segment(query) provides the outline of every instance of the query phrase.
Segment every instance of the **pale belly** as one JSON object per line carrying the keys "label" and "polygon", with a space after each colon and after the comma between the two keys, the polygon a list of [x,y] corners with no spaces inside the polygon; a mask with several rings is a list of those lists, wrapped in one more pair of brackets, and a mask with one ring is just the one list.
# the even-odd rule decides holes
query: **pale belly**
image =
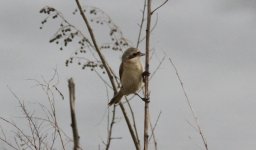
{"label": "pale belly", "polygon": [[136,68],[131,68],[127,70],[124,70],[122,78],[122,90],[124,94],[124,95],[128,95],[136,92],[141,87],[142,83],[142,69],[140,68],[141,69],[134,67]]}

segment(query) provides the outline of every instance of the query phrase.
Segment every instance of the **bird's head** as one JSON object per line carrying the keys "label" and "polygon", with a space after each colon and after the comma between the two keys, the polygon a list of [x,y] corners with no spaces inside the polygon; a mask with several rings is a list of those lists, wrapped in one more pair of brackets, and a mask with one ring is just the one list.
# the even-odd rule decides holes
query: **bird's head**
{"label": "bird's head", "polygon": [[133,47],[129,48],[124,52],[124,54],[122,56],[122,61],[125,62],[129,61],[130,62],[137,61],[140,57],[145,55],[145,54],[140,52],[139,49],[135,48],[131,48]]}

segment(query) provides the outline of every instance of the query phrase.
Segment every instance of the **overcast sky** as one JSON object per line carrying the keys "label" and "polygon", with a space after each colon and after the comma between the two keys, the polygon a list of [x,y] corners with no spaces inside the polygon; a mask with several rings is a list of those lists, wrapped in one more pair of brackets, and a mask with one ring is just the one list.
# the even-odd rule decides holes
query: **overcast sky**
{"label": "overcast sky", "polygon": [[[256,121],[255,116],[256,108],[256,43],[255,39],[256,33],[256,0],[171,0],[158,11],[158,21],[156,29],[152,32],[152,41],[151,46],[157,53],[153,56],[151,72],[156,67],[165,53],[172,58],[178,69],[186,90],[207,140],[210,150],[254,150],[256,146]],[[0,7],[0,66],[1,70],[0,79],[0,115],[12,119],[18,116],[17,102],[6,86],[11,88],[19,97],[29,103],[34,102],[45,102],[46,98],[39,87],[34,87],[35,83],[26,79],[40,79],[43,75],[47,80],[52,76],[54,68],[58,69],[60,80],[59,89],[68,97],[66,80],[72,76],[77,84],[78,121],[82,145],[89,149],[97,149],[99,143],[106,138],[105,130],[107,102],[106,97],[106,88],[100,79],[91,70],[83,71],[76,65],[66,68],[65,61],[72,53],[72,46],[60,53],[59,47],[48,42],[59,25],[53,21],[40,30],[41,22],[46,16],[39,14],[39,10],[46,5],[54,7],[60,11],[70,21],[83,30],[83,24],[78,15],[73,17],[72,12],[76,8],[75,1],[65,0],[48,0],[40,1],[28,0],[24,1],[10,0],[2,0]],[[202,147],[200,138],[188,122],[194,123],[174,70],[166,59],[151,82],[151,101],[150,105],[152,121],[156,120],[158,113],[163,111],[156,130],[159,149],[192,150],[197,150]],[[82,3],[98,7],[105,11],[119,27],[125,36],[135,45],[137,39],[138,29],[143,3],[133,0],[112,0],[108,1],[90,0]],[[112,150],[123,149],[129,150],[134,148],[124,120],[118,107],[117,116],[121,118],[114,128],[114,137],[123,137],[123,140],[113,140]],[[66,118],[69,114],[68,101],[67,97],[64,101],[58,100],[59,119],[64,129],[70,134],[70,120]],[[142,140],[143,126],[143,102],[136,98],[130,102],[134,108]],[[110,51],[104,52],[116,73],[118,71],[121,53],[114,53]],[[154,7],[158,6],[163,0],[153,2]],[[32,111],[33,105],[28,105]],[[102,37],[99,33],[95,36]],[[157,18],[153,16],[153,21]],[[114,94],[110,92],[110,97]],[[4,147],[1,142],[0,147]]]}

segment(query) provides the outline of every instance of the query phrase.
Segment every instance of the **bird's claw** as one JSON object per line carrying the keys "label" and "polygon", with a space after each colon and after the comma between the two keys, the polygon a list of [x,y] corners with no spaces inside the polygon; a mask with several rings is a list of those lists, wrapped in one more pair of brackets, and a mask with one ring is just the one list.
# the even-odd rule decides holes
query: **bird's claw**
{"label": "bird's claw", "polygon": [[142,98],[141,97],[142,101],[144,101],[145,103],[149,103],[150,102],[149,98],[144,98],[146,97]]}
{"label": "bird's claw", "polygon": [[143,81],[145,84],[146,78],[146,77],[150,76],[150,72],[146,71],[145,70],[142,74]]}
{"label": "bird's claw", "polygon": [[147,98],[143,97],[145,98],[142,97],[137,93],[134,94],[136,95],[143,101],[147,103],[151,102],[149,100],[149,98]]}

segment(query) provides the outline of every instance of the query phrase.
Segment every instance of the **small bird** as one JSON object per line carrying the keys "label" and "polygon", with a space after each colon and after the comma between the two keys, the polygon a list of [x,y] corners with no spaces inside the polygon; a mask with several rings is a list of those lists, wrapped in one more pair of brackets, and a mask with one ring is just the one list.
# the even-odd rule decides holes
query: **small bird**
{"label": "small bird", "polygon": [[119,69],[119,73],[121,84],[121,88],[119,92],[112,98],[108,105],[111,106],[112,104],[116,104],[119,103],[124,95],[128,95],[134,93],[136,93],[137,89],[138,91],[142,85],[143,79],[142,75],[143,73],[143,68],[140,59],[140,57],[145,55],[145,54],[140,52],[137,48],[133,48],[131,47],[126,50],[122,56],[122,62]]}

